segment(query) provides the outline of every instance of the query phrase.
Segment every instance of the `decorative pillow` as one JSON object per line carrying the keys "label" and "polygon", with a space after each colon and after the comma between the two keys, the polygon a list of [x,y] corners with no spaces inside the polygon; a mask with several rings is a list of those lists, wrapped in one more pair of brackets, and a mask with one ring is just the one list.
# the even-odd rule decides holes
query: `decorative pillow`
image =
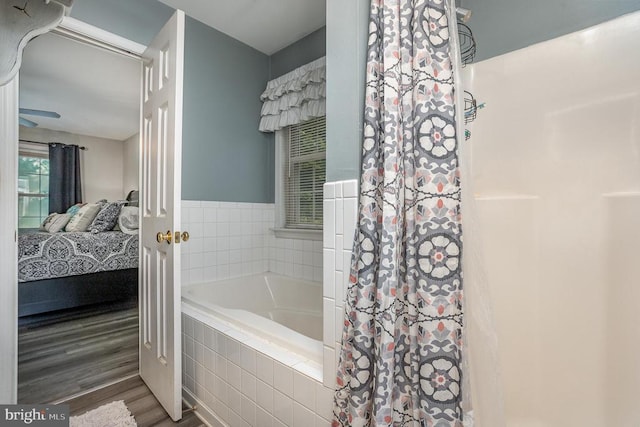
{"label": "decorative pillow", "polygon": [[89,227],[89,231],[96,233],[112,230],[116,224],[122,207],[126,202],[120,201],[108,203],[106,202]]}
{"label": "decorative pillow", "polygon": [[41,230],[39,231],[46,231],[46,226],[52,222],[57,214],[58,213],[51,213],[45,218],[39,229]]}
{"label": "decorative pillow", "polygon": [[66,212],[68,214],[72,217],[75,216],[80,209],[80,208],[86,204],[82,203],[77,203],[69,208]]}
{"label": "decorative pillow", "polygon": [[41,227],[41,231],[46,231],[50,233],[56,233],[62,230],[67,224],[71,220],[71,215],[67,214],[52,213],[45,219]]}
{"label": "decorative pillow", "polygon": [[81,232],[86,231],[96,216],[100,211],[100,205],[96,204],[89,203],[81,207],[77,213],[73,216],[67,225],[65,230],[69,232]]}
{"label": "decorative pillow", "polygon": [[118,220],[118,225],[121,231],[127,234],[138,234],[139,222],[139,208],[130,206],[124,206],[121,211]]}

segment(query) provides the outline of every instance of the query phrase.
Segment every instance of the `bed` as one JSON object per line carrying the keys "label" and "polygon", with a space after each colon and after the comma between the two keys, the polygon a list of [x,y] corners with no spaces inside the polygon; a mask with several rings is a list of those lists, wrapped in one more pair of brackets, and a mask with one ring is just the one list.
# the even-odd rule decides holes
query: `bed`
{"label": "bed", "polygon": [[83,232],[31,232],[18,235],[18,283],[19,313],[20,317],[56,310],[71,308],[90,304],[112,302],[136,298],[138,277],[138,234],[126,234],[120,231],[108,231],[99,233]]}

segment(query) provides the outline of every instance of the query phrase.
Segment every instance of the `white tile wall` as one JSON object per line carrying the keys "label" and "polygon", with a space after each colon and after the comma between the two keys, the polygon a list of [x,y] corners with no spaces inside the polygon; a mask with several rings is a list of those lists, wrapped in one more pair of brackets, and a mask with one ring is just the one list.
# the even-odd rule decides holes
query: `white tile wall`
{"label": "white tile wall", "polygon": [[322,242],[318,241],[286,238],[277,238],[271,233],[268,239],[269,263],[269,271],[288,276],[318,282],[322,281]]}
{"label": "white tile wall", "polygon": [[343,313],[346,285],[349,274],[351,253],[357,218],[358,192],[356,180],[327,183],[324,186],[324,195],[323,254],[324,269],[323,274],[323,339],[324,343],[323,360],[323,382],[325,387],[334,388],[337,368],[336,360],[339,355],[339,351],[342,335]]}
{"label": "white tile wall", "polygon": [[[198,404],[198,414],[215,427],[232,426],[280,427],[285,426],[329,427],[332,414],[333,390],[323,386],[322,382],[303,373],[304,369],[297,368],[304,363],[294,358],[289,358],[295,369],[282,363],[287,357],[275,356],[272,349],[269,354],[256,350],[251,344],[251,338],[241,343],[229,335],[230,331],[220,331],[183,312],[182,324],[183,360],[183,386],[186,398],[193,404]],[[318,366],[316,378],[321,370]]]}
{"label": "white tile wall", "polygon": [[270,230],[274,223],[274,206],[270,204],[183,201],[183,228],[202,237],[194,237],[196,244],[183,246],[183,284],[222,279],[239,275],[270,271],[307,280],[323,281],[323,301],[324,337],[322,382],[316,380],[318,374],[305,374],[320,371],[312,364],[308,366],[294,357],[284,355],[275,360],[269,351],[233,331],[216,330],[188,315],[183,315],[183,384],[187,397],[201,405],[200,413],[214,426],[258,426],[262,427],[305,426],[329,426],[332,416],[333,394],[342,331],[345,282],[348,278],[352,246],[357,214],[357,180],[324,184],[324,219],[323,242],[276,238]]}
{"label": "white tile wall", "polygon": [[318,282],[322,280],[322,243],[318,241],[276,238],[271,230],[274,226],[275,208],[273,204],[257,203],[242,203],[183,200],[182,205],[182,229],[188,231],[191,236],[189,242],[182,244],[182,285],[217,280],[269,271],[288,276]]}
{"label": "white tile wall", "polygon": [[223,279],[268,271],[269,263],[269,252],[264,250],[274,219],[274,204],[250,203],[238,203],[203,201],[182,201],[182,228],[190,233],[191,239],[182,245],[182,285],[206,281]]}

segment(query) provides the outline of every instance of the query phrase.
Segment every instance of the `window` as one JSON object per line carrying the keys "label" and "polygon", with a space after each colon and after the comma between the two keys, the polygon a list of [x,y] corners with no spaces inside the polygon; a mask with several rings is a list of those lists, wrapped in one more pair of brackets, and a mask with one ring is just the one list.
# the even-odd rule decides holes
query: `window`
{"label": "window", "polygon": [[19,156],[18,199],[18,224],[19,228],[38,228],[43,221],[49,214],[49,160],[46,154],[20,152]]}
{"label": "window", "polygon": [[291,229],[321,230],[323,218],[323,187],[326,177],[326,162],[325,158],[326,144],[326,122],[325,117],[320,117],[298,124],[289,126],[285,131],[286,141],[286,148],[282,152],[284,156],[283,169],[283,176],[284,228]]}

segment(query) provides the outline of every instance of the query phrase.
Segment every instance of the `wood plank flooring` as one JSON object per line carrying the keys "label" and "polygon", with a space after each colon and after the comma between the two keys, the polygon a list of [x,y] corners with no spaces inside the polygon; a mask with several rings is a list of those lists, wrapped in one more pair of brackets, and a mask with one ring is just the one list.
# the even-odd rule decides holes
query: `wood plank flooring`
{"label": "wood plank flooring", "polygon": [[47,317],[29,322],[24,322],[19,328],[18,351],[18,403],[50,403],[138,373],[138,309],[134,307],[120,310],[99,309],[92,311],[76,311],[64,313],[56,318]]}
{"label": "wood plank flooring", "polygon": [[[138,375],[138,308],[130,304],[123,306],[106,306],[72,310],[20,319],[19,334],[18,403],[61,403],[70,404],[70,415],[79,415],[115,400],[123,400],[140,426],[174,426],[193,427],[205,426],[193,412],[186,412],[180,422],[174,423]],[[76,397],[68,397],[84,393]],[[112,384],[102,388],[106,384]]]}
{"label": "wood plank flooring", "polygon": [[92,409],[116,400],[123,400],[140,427],[151,426],[168,426],[197,427],[206,425],[192,412],[186,412],[181,420],[177,423],[172,421],[139,376],[132,378],[76,398],[61,402],[70,406],[70,415],[80,415]]}

